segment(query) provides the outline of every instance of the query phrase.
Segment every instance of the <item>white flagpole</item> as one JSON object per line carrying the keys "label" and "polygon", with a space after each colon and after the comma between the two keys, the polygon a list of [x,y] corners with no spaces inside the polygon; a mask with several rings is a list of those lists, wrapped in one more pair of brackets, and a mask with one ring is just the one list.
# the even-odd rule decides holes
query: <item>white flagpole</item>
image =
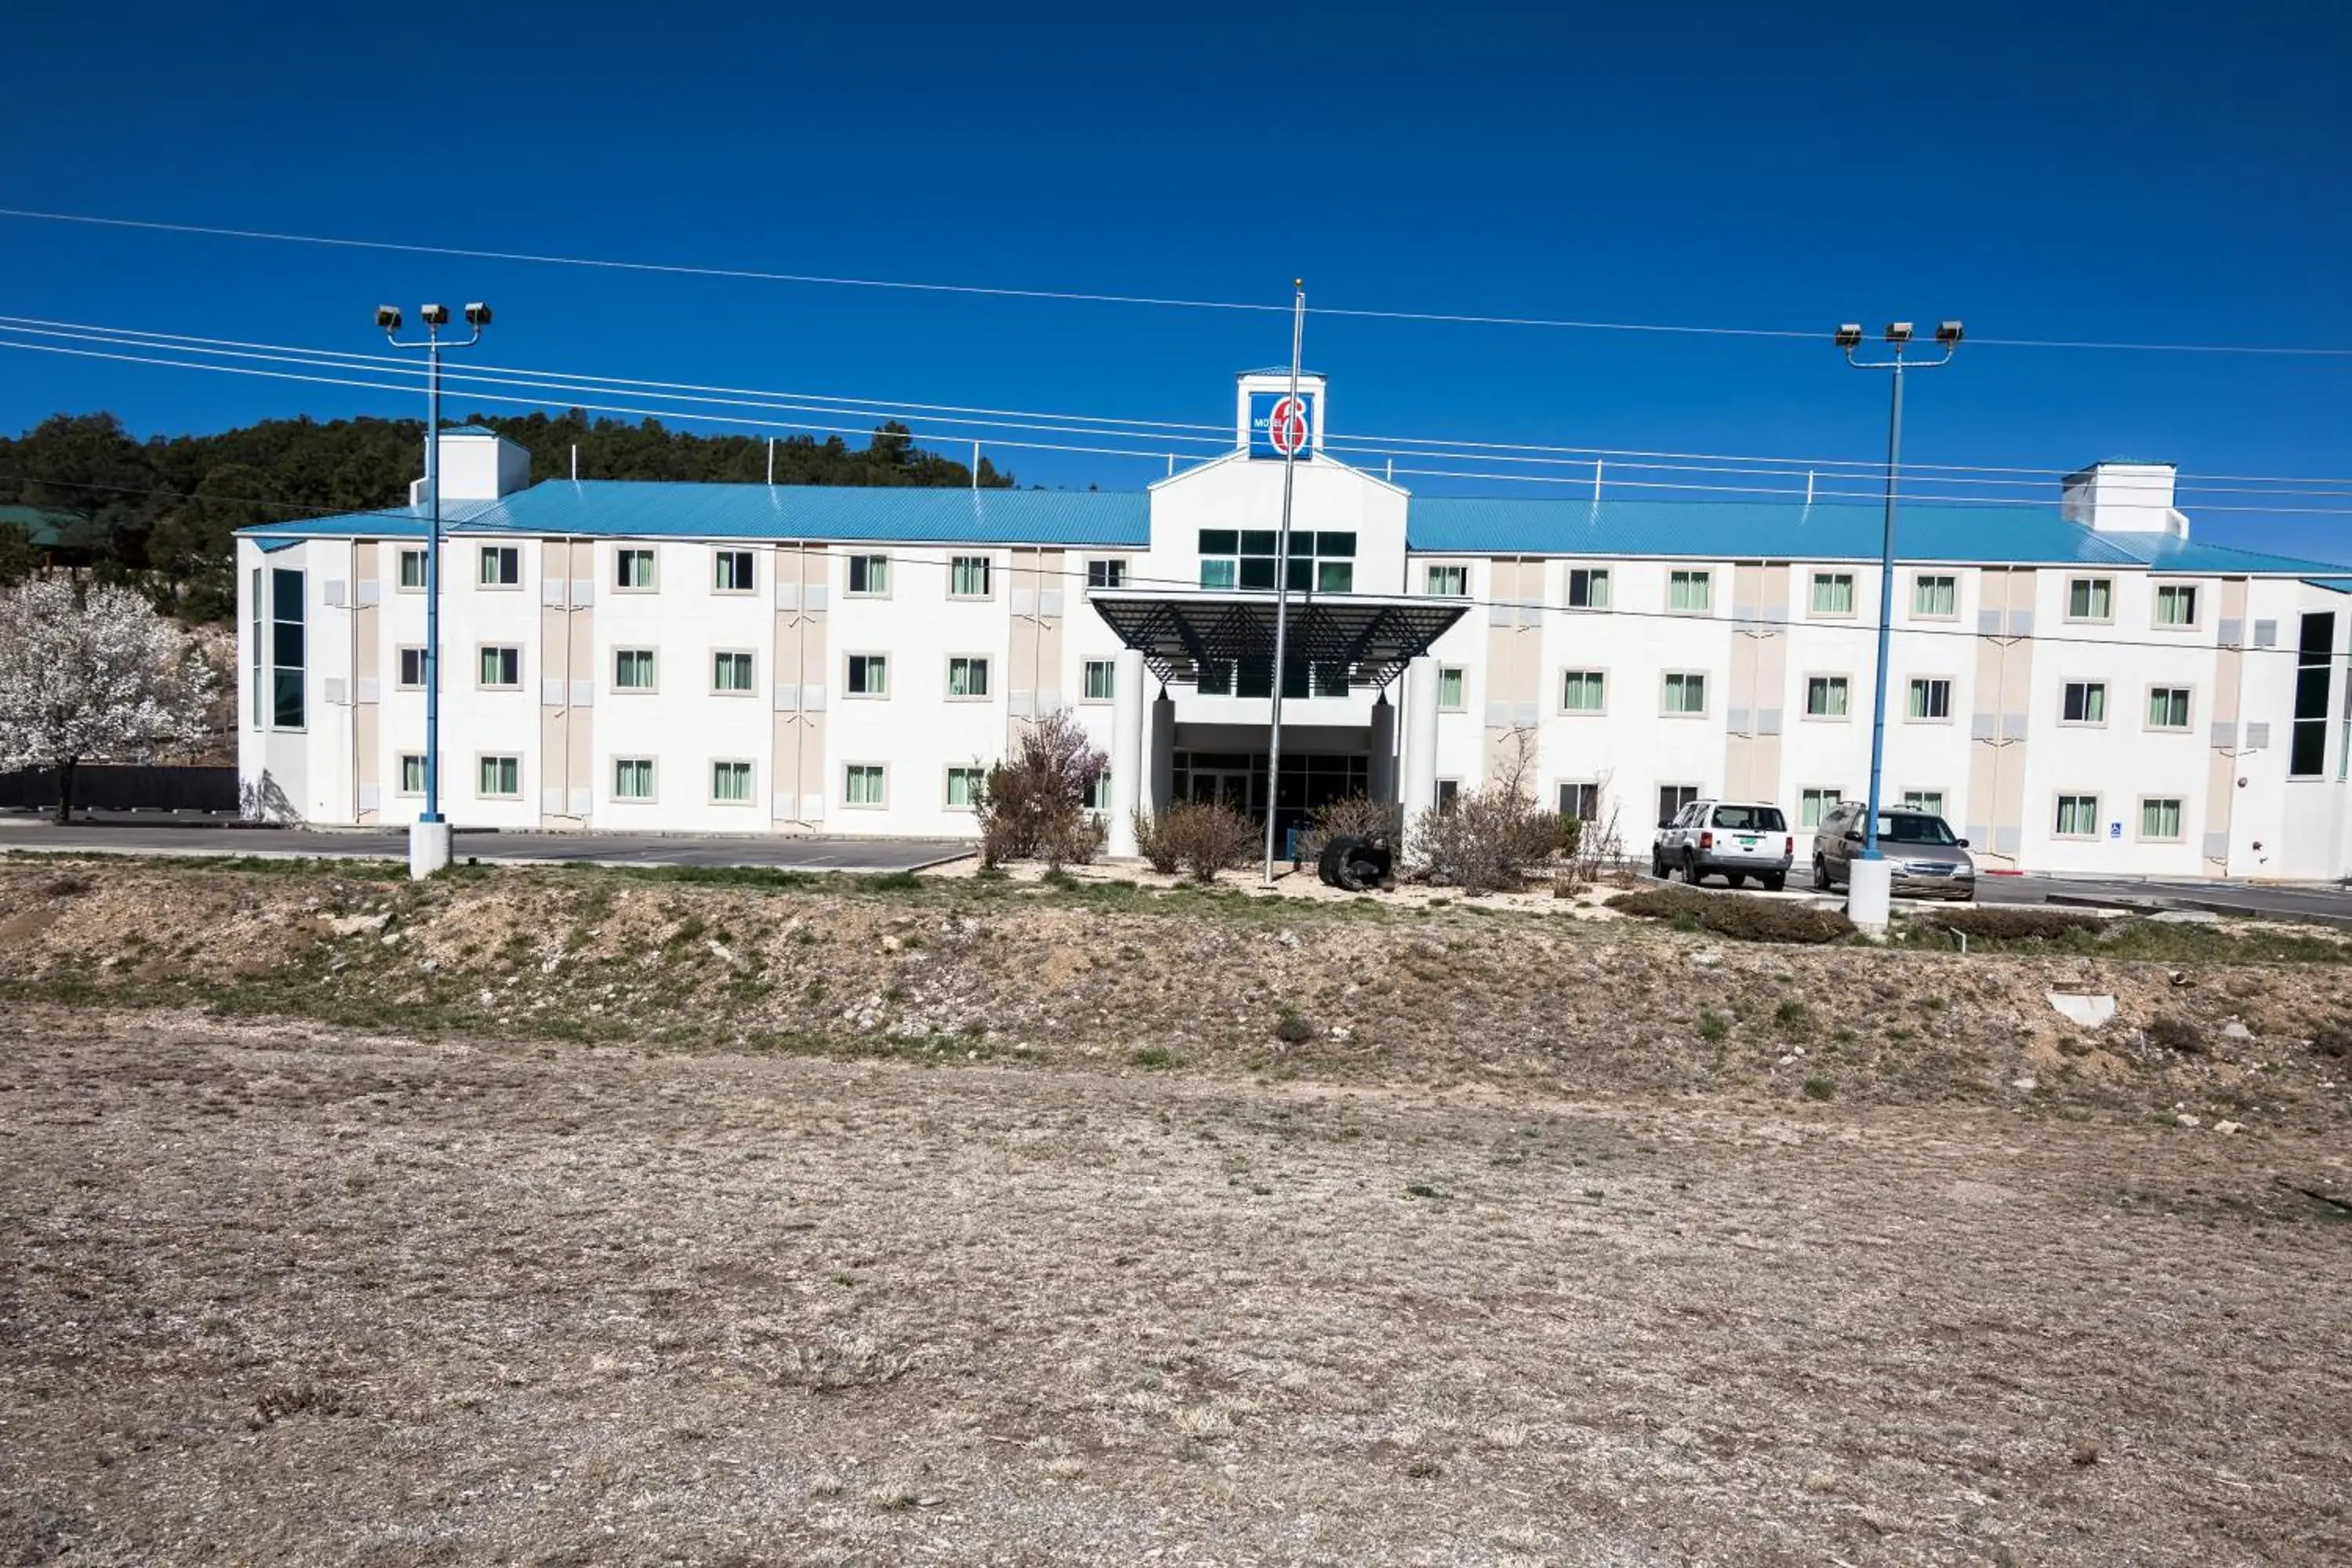
{"label": "white flagpole", "polygon": [[[1297,442],[1284,451],[1283,491],[1276,560],[1276,608],[1270,735],[1267,774],[1267,805],[1264,879],[1270,885],[1274,880],[1281,753],[1283,690],[1286,668],[1287,582],[1295,470],[1297,451],[1312,437],[1312,426],[1299,400],[1304,311],[1303,279],[1295,280],[1294,334],[1288,398],[1291,413],[1300,421]],[[1269,435],[1273,435],[1279,422],[1269,418]]]}

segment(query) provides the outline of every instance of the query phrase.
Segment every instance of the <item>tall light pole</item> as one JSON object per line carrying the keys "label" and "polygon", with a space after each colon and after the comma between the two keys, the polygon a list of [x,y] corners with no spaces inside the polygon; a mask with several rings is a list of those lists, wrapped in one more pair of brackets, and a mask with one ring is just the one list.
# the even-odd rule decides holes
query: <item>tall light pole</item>
{"label": "tall light pole", "polygon": [[438,451],[441,355],[444,350],[470,347],[478,342],[493,314],[487,303],[466,304],[463,313],[472,335],[462,342],[444,342],[439,335],[451,318],[446,305],[428,303],[420,307],[420,317],[426,329],[426,339],[404,342],[398,337],[403,322],[401,310],[390,305],[377,308],[375,321],[394,348],[421,349],[427,354],[427,412],[425,484],[428,511],[428,549],[426,554],[427,635],[424,652],[426,702],[425,810],[411,830],[410,855],[411,877],[420,879],[446,866],[450,859],[449,826],[440,809],[440,745],[439,702],[441,684],[440,594],[442,545]]}
{"label": "tall light pole", "polygon": [[1312,437],[1312,426],[1299,396],[1304,313],[1303,279],[1295,280],[1293,349],[1287,396],[1269,414],[1268,436],[1284,458],[1283,487],[1276,555],[1275,648],[1267,778],[1267,817],[1265,844],[1264,881],[1273,884],[1278,814],[1283,699],[1286,655],[1287,586],[1296,459]]}
{"label": "tall light pole", "polygon": [[1849,865],[1849,914],[1856,925],[1874,933],[1885,931],[1891,900],[1891,870],[1885,864],[1878,836],[1895,584],[1897,500],[1905,371],[1937,368],[1950,362],[1964,334],[1960,321],[1945,321],[1937,329],[1934,339],[1943,351],[1939,359],[1909,363],[1906,356],[1914,340],[1914,326],[1906,321],[1889,323],[1884,339],[1892,348],[1891,358],[1865,362],[1855,357],[1864,337],[1860,324],[1845,323],[1837,330],[1834,339],[1853,368],[1892,372],[1871,754],[1864,847],[1861,861]]}

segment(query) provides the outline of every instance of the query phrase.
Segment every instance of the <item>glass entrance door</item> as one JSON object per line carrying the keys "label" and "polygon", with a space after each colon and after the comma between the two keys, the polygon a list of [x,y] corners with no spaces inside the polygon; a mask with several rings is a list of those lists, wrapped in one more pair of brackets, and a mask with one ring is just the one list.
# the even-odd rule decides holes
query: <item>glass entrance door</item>
{"label": "glass entrance door", "polygon": [[1252,774],[1247,769],[1221,769],[1194,767],[1189,771],[1189,800],[1197,803],[1220,804],[1244,816],[1250,814]]}

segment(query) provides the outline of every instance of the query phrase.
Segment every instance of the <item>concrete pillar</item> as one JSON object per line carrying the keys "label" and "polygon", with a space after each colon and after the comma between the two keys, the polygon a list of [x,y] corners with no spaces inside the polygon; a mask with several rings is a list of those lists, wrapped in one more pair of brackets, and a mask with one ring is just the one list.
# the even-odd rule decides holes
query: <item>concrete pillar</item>
{"label": "concrete pillar", "polygon": [[1144,809],[1155,815],[1173,804],[1173,761],[1175,732],[1175,709],[1164,685],[1151,706],[1147,734],[1149,763],[1145,780],[1148,789]]}
{"label": "concrete pillar", "polygon": [[1107,849],[1113,858],[1134,858],[1139,852],[1133,816],[1141,799],[1148,763],[1144,754],[1146,669],[1140,651],[1122,648],[1115,661],[1112,738],[1110,752],[1110,799]]}
{"label": "concrete pillar", "polygon": [[1390,702],[1385,689],[1381,692],[1370,711],[1368,789],[1370,801],[1381,804],[1393,804],[1396,799],[1397,772],[1395,709]]}
{"label": "concrete pillar", "polygon": [[1426,655],[1409,660],[1404,678],[1404,736],[1400,784],[1404,818],[1408,825],[1436,804],[1438,708],[1438,669],[1434,658]]}
{"label": "concrete pillar", "polygon": [[1892,862],[1884,858],[1871,859],[1852,858],[1847,865],[1848,890],[1847,916],[1864,935],[1882,940],[1887,933],[1891,911]]}

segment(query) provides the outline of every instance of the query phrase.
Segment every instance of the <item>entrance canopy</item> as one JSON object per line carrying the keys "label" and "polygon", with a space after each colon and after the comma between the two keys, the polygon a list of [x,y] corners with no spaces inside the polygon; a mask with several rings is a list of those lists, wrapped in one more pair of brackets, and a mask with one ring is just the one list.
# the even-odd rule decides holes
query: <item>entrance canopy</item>
{"label": "entrance canopy", "polygon": [[[1127,646],[1142,653],[1148,667],[1165,683],[1197,682],[1202,670],[1260,664],[1270,670],[1276,642],[1276,597],[1271,592],[1097,590],[1089,601]],[[1294,593],[1287,607],[1286,655],[1293,666],[1335,667],[1346,671],[1349,684],[1385,687],[1467,611],[1467,603],[1440,598]]]}

